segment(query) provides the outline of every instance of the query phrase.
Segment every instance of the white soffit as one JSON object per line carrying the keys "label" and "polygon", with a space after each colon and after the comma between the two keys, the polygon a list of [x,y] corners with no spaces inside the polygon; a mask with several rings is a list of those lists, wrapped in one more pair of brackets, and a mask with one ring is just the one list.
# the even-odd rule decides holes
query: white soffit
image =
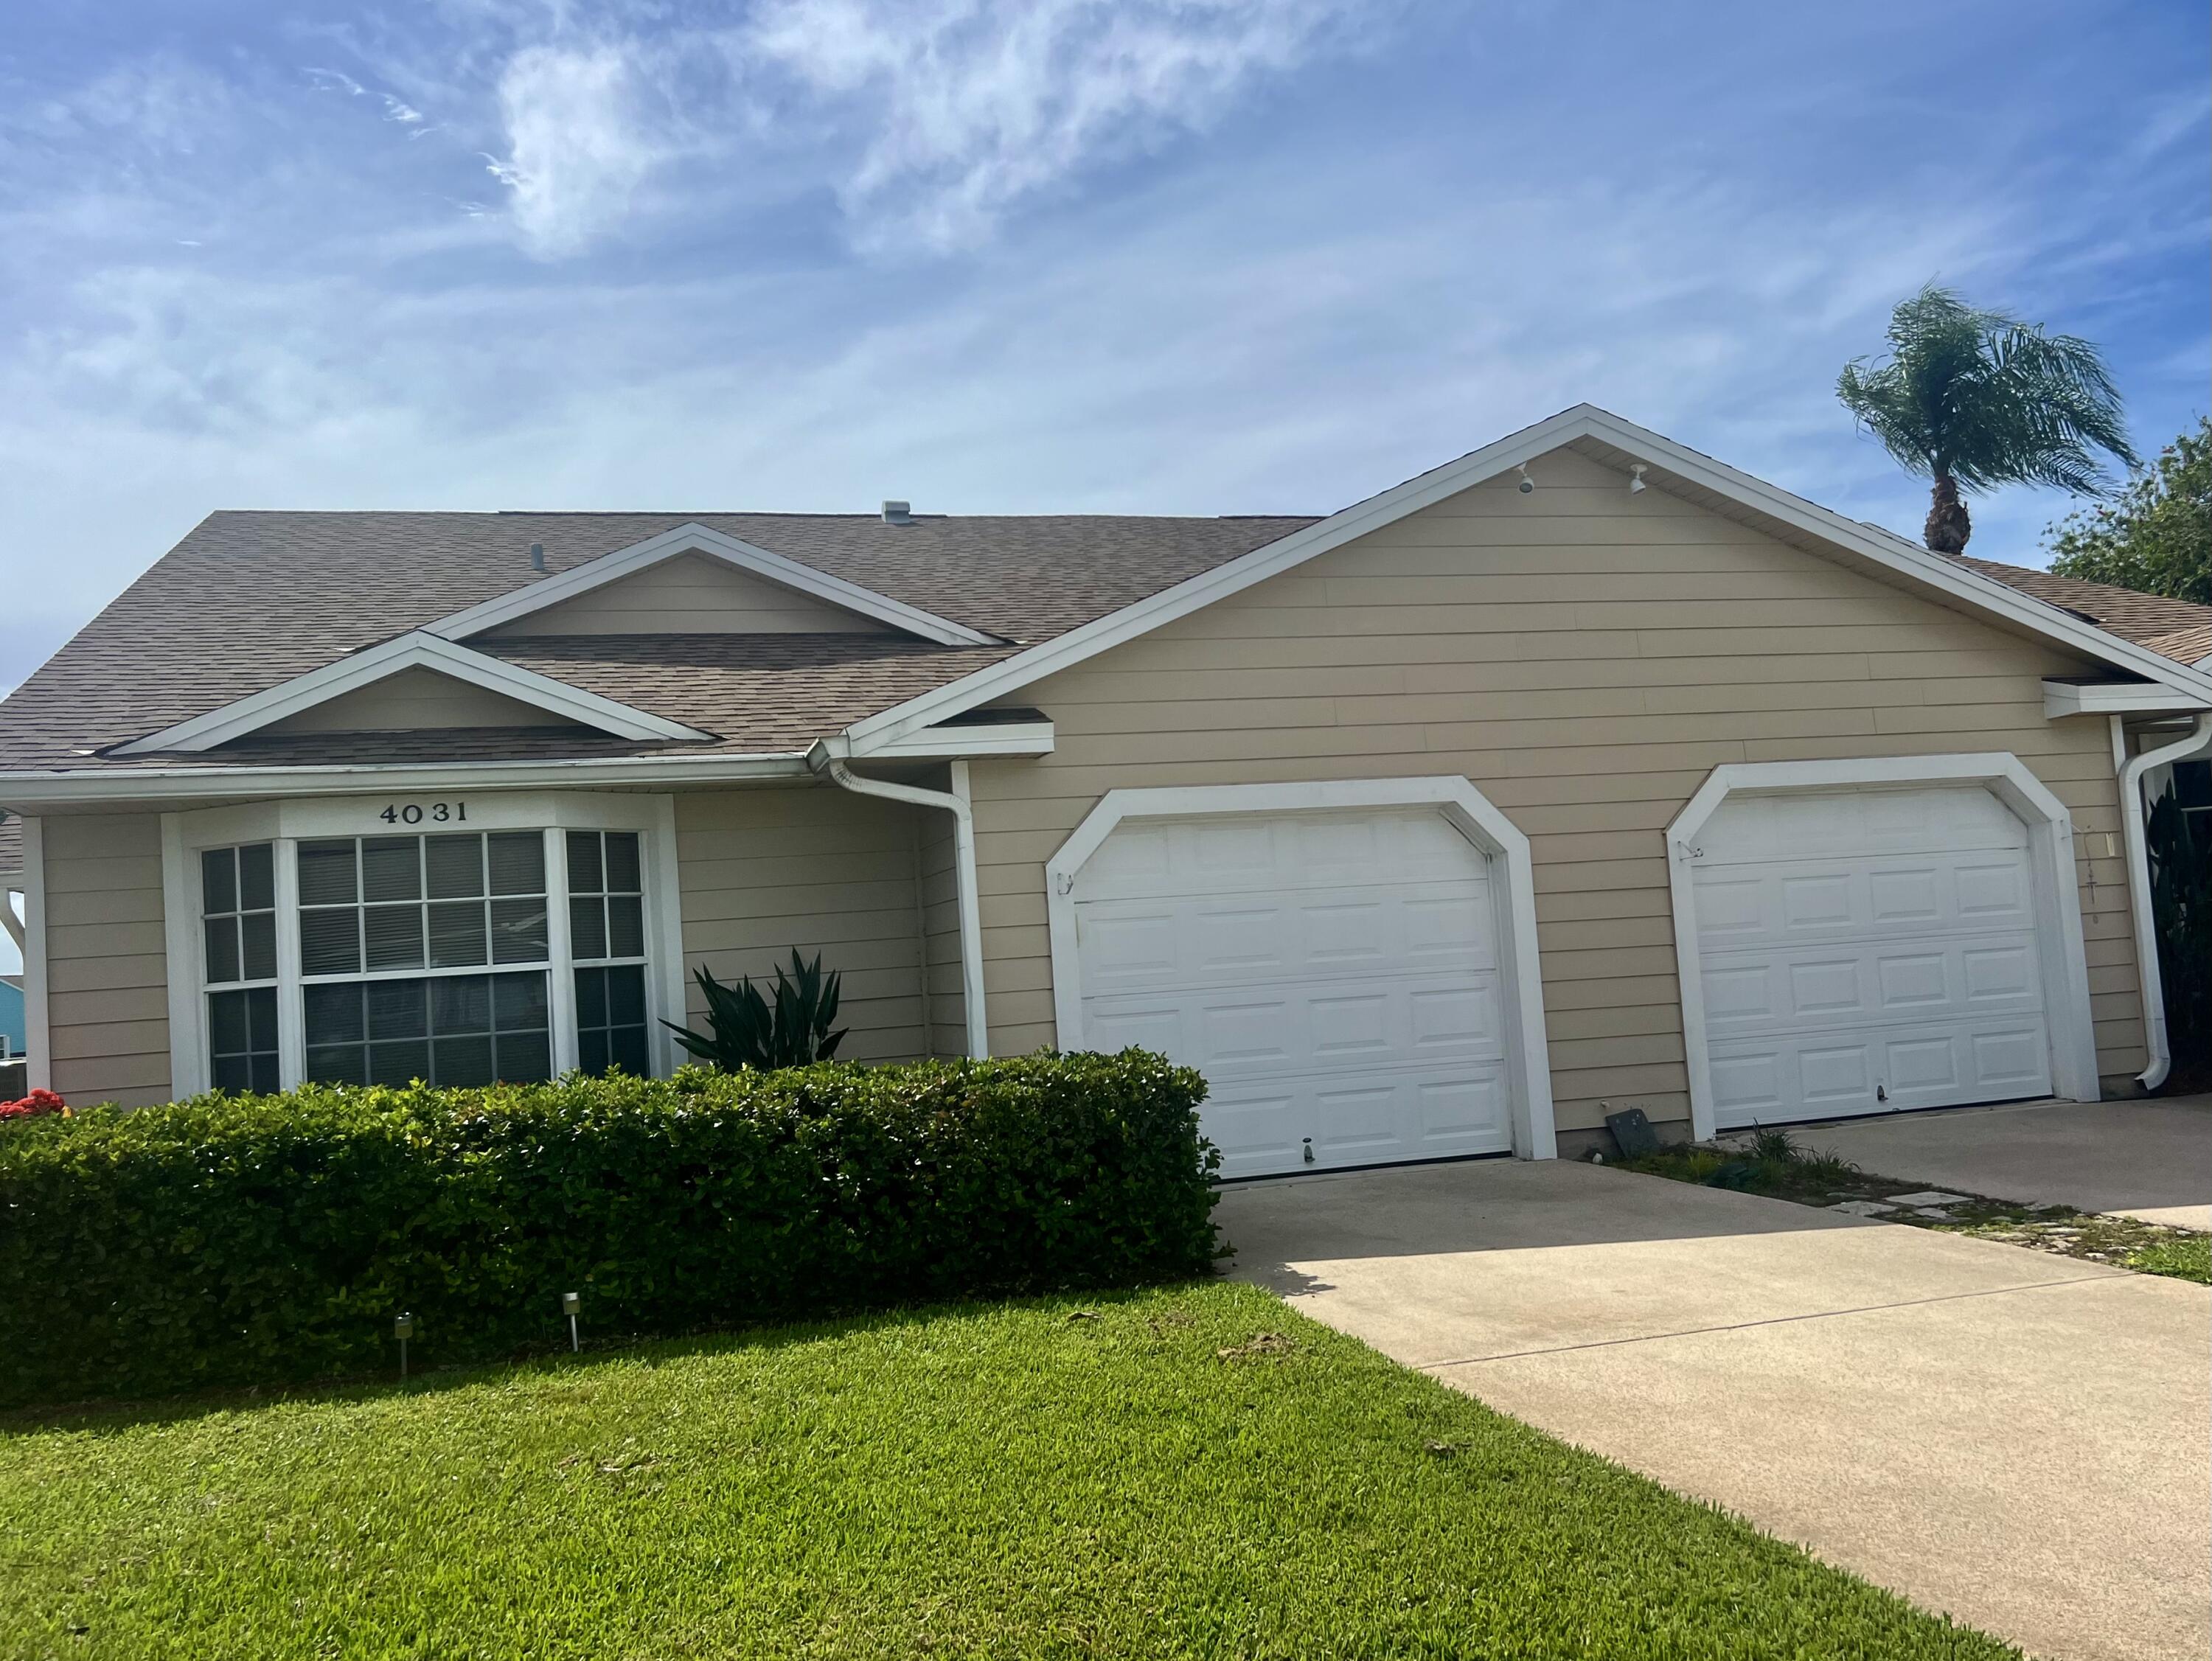
{"label": "white soffit", "polygon": [[713,736],[471,650],[425,631],[412,631],[234,702],[119,747],[109,753],[120,757],[165,752],[203,752],[407,670],[422,668],[480,687],[618,737],[635,740],[699,740]]}
{"label": "white soffit", "polygon": [[1563,446],[1601,446],[1644,467],[1652,485],[1686,484],[1691,500],[1706,492],[1753,513],[1798,546],[1811,539],[1935,590],[2014,627],[2196,698],[2212,701],[2212,674],[2158,655],[2039,602],[1968,567],[1805,500],[1590,404],[1583,403],[1363,500],[1288,536],[994,664],[859,722],[848,730],[856,755],[964,712],[1139,636]]}
{"label": "white soffit", "polygon": [[424,626],[425,631],[452,641],[516,621],[533,613],[629,577],[667,560],[695,552],[721,561],[769,581],[921,638],[949,646],[995,646],[1000,640],[691,522]]}

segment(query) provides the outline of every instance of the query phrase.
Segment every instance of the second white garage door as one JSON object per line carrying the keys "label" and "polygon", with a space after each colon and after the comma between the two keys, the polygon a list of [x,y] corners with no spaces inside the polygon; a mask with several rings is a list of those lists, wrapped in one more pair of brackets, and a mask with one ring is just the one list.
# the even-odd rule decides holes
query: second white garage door
{"label": "second white garage door", "polygon": [[1699,963],[1716,1123],[1722,1128],[2041,1096],[2051,1090],[2051,1046],[2027,827],[1986,790],[1971,786],[1730,797],[1699,833],[1693,874]]}
{"label": "second white garage door", "polygon": [[1085,1046],[1105,1051],[1140,1045],[1202,1070],[1211,1086],[1203,1125],[1224,1156],[1223,1176],[1237,1177],[1510,1150],[1512,1120],[1491,860],[1432,809],[1150,819],[1123,823],[1085,864],[1074,892]]}

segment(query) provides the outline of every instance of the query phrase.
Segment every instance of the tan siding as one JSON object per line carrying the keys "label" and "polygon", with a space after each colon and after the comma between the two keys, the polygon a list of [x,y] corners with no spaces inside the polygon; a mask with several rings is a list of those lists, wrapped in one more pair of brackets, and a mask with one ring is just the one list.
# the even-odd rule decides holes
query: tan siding
{"label": "tan siding", "polygon": [[[932,1027],[929,1053],[953,1058],[966,1054],[965,1005],[961,962],[953,817],[949,812],[923,814],[917,852],[924,937],[925,966]],[[932,782],[931,787],[943,787],[942,779]]]}
{"label": "tan siding", "polygon": [[2079,660],[1777,541],[1654,488],[1631,497],[1624,476],[1565,451],[1530,465],[1540,488],[1525,496],[1510,481],[1479,487],[1024,691],[1056,721],[1058,751],[1042,760],[974,766],[994,1050],[1013,1053],[1054,1041],[1042,864],[1109,788],[1447,773],[1467,775],[1531,837],[1559,1125],[1581,1130],[1632,1101],[1662,1120],[1688,1116],[1663,830],[1713,766],[1728,762],[2010,749],[2066,800],[2083,835],[2082,897],[2103,1075],[2129,1074],[2144,1064],[2123,870],[2099,834],[2118,829],[2117,795],[2103,723],[2043,718],[2040,677],[2079,670]]}
{"label": "tan siding", "polygon": [[269,724],[266,732],[402,731],[456,728],[576,725],[548,711],[427,668],[415,667]]}
{"label": "tan siding", "polygon": [[170,1075],[160,826],[156,814],[51,816],[44,821],[45,876],[49,1029],[53,1088],[80,1105],[106,1100],[137,1106],[168,1100]]}
{"label": "tan siding", "polygon": [[738,570],[718,559],[691,554],[666,561],[634,575],[485,632],[490,637],[683,633],[892,633],[887,625]]}
{"label": "tan siding", "polygon": [[[722,979],[769,977],[793,948],[843,973],[841,1022],[850,1028],[840,1057],[860,1061],[904,1058],[924,1054],[929,1043],[922,1018],[921,907],[916,879],[917,811],[824,786],[678,794],[676,807],[686,973],[702,963]],[[692,1024],[704,1020],[704,1007],[694,985],[690,993]]]}

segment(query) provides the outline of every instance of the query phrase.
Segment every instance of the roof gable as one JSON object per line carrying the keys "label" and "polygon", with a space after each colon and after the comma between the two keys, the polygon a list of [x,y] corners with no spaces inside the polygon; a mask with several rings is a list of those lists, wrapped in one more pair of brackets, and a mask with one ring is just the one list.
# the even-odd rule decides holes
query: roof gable
{"label": "roof gable", "polygon": [[768,579],[727,561],[696,550],[687,550],[488,629],[472,640],[656,634],[903,633],[883,619]]}
{"label": "roof gable", "polygon": [[[995,640],[979,631],[696,523],[690,523],[426,625],[428,633],[455,640],[495,630],[528,634],[561,633],[534,621],[538,614],[641,575],[672,560],[698,558],[719,561],[785,593],[816,602],[816,615],[823,607],[843,610],[875,624],[946,646],[988,646]],[[659,626],[635,632],[671,633]]]}
{"label": "roof gable", "polygon": [[442,668],[415,665],[304,707],[253,730],[261,736],[276,737],[309,733],[402,732],[470,728],[574,727],[583,725],[570,716],[457,676]]}
{"label": "roof gable", "polygon": [[2176,689],[2190,700],[2212,700],[2212,676],[2109,633],[1958,561],[1835,513],[1597,408],[1584,403],[1376,494],[1246,554],[965,677],[856,723],[842,737],[851,755],[859,757],[1171,622],[1460,493],[1565,447],[1797,545],[1880,572],[2088,658]]}

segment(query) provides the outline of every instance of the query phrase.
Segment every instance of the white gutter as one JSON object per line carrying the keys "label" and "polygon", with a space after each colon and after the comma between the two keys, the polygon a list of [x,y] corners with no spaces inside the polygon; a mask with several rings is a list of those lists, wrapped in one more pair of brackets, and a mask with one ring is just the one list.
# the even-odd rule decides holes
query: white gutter
{"label": "white gutter", "polygon": [[856,776],[824,741],[817,741],[808,754],[807,763],[813,772],[848,791],[953,813],[955,823],[955,866],[957,903],[960,929],[963,1005],[968,1055],[981,1060],[989,1054],[973,812],[969,797],[967,762],[957,759],[951,764],[952,791],[945,792]]}
{"label": "white gutter", "polygon": [[2212,743],[2212,713],[2200,713],[2195,718],[2189,737],[2122,761],[2118,776],[2125,857],[2149,1065],[2136,1078],[2146,1091],[2155,1091],[2166,1082],[2172,1064],[2163,999],[2163,986],[2151,892],[2142,781],[2149,769],[2191,756]]}

